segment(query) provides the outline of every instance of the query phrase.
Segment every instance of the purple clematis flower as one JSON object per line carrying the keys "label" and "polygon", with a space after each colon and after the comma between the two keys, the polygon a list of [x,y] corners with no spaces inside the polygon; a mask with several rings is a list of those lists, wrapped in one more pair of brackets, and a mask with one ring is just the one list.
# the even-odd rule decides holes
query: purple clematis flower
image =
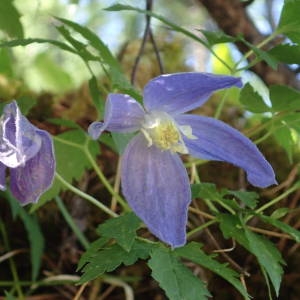
{"label": "purple clematis flower", "polygon": [[144,88],[144,108],[135,100],[128,95],[118,94],[109,94],[106,104],[104,122],[95,122],[90,125],[89,132],[92,138],[97,139],[104,130],[123,133],[139,131],[126,148],[122,158],[121,180],[123,193],[132,209],[144,222],[148,226],[149,230],[161,240],[176,248],[186,243],[186,228],[188,208],[191,200],[191,194],[188,176],[187,172],[178,154],[189,154],[197,158],[230,162],[246,171],[249,182],[255,186],[266,187],[277,182],[272,168],[257,148],[250,140],[235,129],[222,122],[212,118],[195,115],[183,114],[202,105],[214,91],[235,86],[240,88],[242,84],[239,78],[201,73],[178,73],[159,76],[150,81]]}
{"label": "purple clematis flower", "polygon": [[16,100],[5,106],[3,113],[0,119],[0,190],[6,190],[6,169],[10,168],[10,185],[12,193],[23,205],[28,203],[37,202],[41,194],[45,192],[52,184],[55,170],[55,162],[52,138],[46,131],[39,129],[31,124],[21,113],[17,105]]}

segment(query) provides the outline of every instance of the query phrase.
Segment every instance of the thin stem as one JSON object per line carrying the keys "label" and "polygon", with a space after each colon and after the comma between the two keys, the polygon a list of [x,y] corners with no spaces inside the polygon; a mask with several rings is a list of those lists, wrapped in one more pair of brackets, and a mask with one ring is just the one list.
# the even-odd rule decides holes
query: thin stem
{"label": "thin stem", "polygon": [[112,196],[116,198],[116,199],[123,208],[125,211],[129,211],[129,208],[124,199],[116,192],[115,191],[113,187],[106,178],[101,170],[93,158],[87,146],[86,148],[85,146],[84,151],[85,153],[92,166],[94,169],[100,180],[105,187],[110,193]]}
{"label": "thin stem", "polygon": [[158,49],[156,41],[155,41],[153,33],[151,28],[150,26],[149,34],[150,40],[153,46],[154,51],[155,53],[159,68],[160,73],[162,74],[164,73],[164,69],[162,61],[159,53],[159,49]]}
{"label": "thin stem", "polygon": [[65,220],[76,236],[84,248],[87,249],[89,248],[89,242],[82,233],[76,224],[66,208],[62,200],[59,196],[56,196],[55,199],[56,202]]}
{"label": "thin stem", "polygon": [[256,210],[255,213],[260,213],[268,208],[272,206],[283,199],[296,190],[299,189],[300,185],[300,182],[297,182],[296,184],[280,195],[269,202],[265,204]]}
{"label": "thin stem", "polygon": [[96,199],[93,197],[83,192],[69,183],[62,177],[56,172],[55,175],[56,179],[57,179],[67,188],[74,193],[83,198],[87,200],[112,217],[117,217],[118,215],[114,212],[112,211]]}
{"label": "thin stem", "polygon": [[222,98],[216,110],[215,115],[214,114],[215,119],[219,119],[220,116],[223,108],[224,106],[229,93],[229,90],[226,90],[224,93]]}
{"label": "thin stem", "polygon": [[209,226],[218,222],[216,219],[212,219],[214,220],[211,220],[201,225],[187,233],[187,236],[188,238],[194,234],[200,231]]}

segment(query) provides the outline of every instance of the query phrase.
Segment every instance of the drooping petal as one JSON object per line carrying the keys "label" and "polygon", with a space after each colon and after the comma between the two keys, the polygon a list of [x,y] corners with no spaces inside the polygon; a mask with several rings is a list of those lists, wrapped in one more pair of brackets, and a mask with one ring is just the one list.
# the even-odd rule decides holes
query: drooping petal
{"label": "drooping petal", "polygon": [[121,175],[123,192],[130,206],[133,210],[144,222],[152,233],[160,239],[174,247],[182,246],[186,240],[185,230],[186,232],[187,214],[188,206],[191,200],[190,188],[187,173],[179,156],[175,153],[168,151],[162,151],[154,146],[148,147],[144,136],[140,134],[132,139],[126,149],[122,159],[122,170]]}
{"label": "drooping petal", "polygon": [[175,118],[179,125],[186,125],[191,126],[193,136],[197,136],[197,139],[190,139],[186,137],[183,138],[187,148],[192,156],[204,159],[224,161],[231,163],[245,170],[247,174],[247,179],[252,185],[260,187],[266,187],[273,184],[276,184],[275,175],[273,169],[255,145],[250,140],[235,129],[226,124],[225,123],[212,118],[193,115],[182,115]]}
{"label": "drooping petal", "polygon": [[176,73],[174,74],[168,74],[159,76],[151,80],[144,88],[144,105],[147,111],[151,111],[155,110],[162,111],[172,114],[180,114],[191,110],[202,105],[214,91],[221,89],[228,88],[233,86],[240,87],[242,86],[241,80],[238,78],[230,76],[215,75],[206,73]]}
{"label": "drooping petal", "polygon": [[141,123],[144,115],[144,111],[141,105],[134,99],[127,95],[121,94],[109,94],[107,100],[105,110],[104,122],[95,122],[91,124],[88,130],[89,135],[94,139],[98,138],[104,130],[108,130],[113,132],[117,132],[124,133],[133,132],[137,130],[141,127]]}
{"label": "drooping petal", "polygon": [[6,188],[6,166],[4,165],[0,162],[0,190],[5,190]]}
{"label": "drooping petal", "polygon": [[41,130],[36,131],[40,137],[42,142],[40,150],[36,155],[25,163],[25,166],[21,166],[10,170],[10,181],[12,194],[24,205],[24,204],[37,202],[39,198],[52,184],[54,176],[55,170],[55,161],[53,145],[52,139],[50,135],[45,131]]}
{"label": "drooping petal", "polygon": [[21,113],[15,100],[9,104],[5,106],[3,114],[0,120],[0,162],[1,162],[8,167],[14,168],[24,164],[28,160],[34,156],[39,150],[41,145],[41,141],[40,137],[36,133],[36,127],[31,124]]}

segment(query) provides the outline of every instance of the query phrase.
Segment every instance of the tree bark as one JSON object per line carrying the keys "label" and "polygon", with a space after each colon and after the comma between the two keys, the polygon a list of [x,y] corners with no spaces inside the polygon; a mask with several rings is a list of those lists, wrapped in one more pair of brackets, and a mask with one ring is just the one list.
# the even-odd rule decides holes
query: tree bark
{"label": "tree bark", "polygon": [[[255,45],[262,41],[265,38],[257,29],[248,15],[245,8],[245,4],[239,0],[198,0],[207,10],[211,16],[222,30],[227,34],[234,36],[241,35],[249,42]],[[264,82],[268,85],[277,84],[284,84],[293,87],[299,88],[299,83],[294,72],[285,65],[280,64],[277,70],[275,70],[270,67],[264,62],[260,62],[251,68],[251,70],[261,77]],[[237,43],[237,46],[243,54],[249,51],[249,49],[244,43]]]}

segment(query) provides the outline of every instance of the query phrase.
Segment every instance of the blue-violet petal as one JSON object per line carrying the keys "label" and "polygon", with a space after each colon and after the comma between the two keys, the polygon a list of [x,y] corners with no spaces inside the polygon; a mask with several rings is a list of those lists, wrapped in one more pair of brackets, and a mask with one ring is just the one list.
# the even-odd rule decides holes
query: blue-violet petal
{"label": "blue-violet petal", "polygon": [[90,125],[88,132],[93,139],[97,139],[101,135],[104,130],[106,130],[114,132],[125,133],[137,131],[141,127],[141,123],[144,117],[144,111],[141,105],[134,99],[127,95],[121,94],[109,94],[107,100],[105,108],[104,122],[95,122]]}
{"label": "blue-violet petal", "polygon": [[6,188],[6,166],[4,165],[0,162],[0,190],[5,190]]}
{"label": "blue-violet petal", "polygon": [[252,185],[260,187],[266,187],[276,183],[275,176],[273,169],[253,142],[239,132],[239,131],[220,121],[212,118],[193,115],[182,115],[175,118],[179,125],[187,125],[191,126],[193,136],[197,136],[197,139],[190,139],[184,136],[183,137],[186,146],[192,156],[204,159],[224,161],[231,163],[245,170],[247,174],[247,179]]}
{"label": "blue-violet petal", "polygon": [[38,134],[41,139],[42,143],[39,151],[34,157],[27,161],[24,166],[17,167],[10,170],[10,181],[12,194],[24,205],[24,204],[37,202],[41,194],[45,192],[52,184],[54,176],[55,170],[55,161],[52,138],[46,131],[37,129],[35,134]]}
{"label": "blue-violet petal", "polygon": [[187,173],[179,156],[175,153],[168,151],[163,151],[154,146],[148,147],[148,143],[142,134],[137,135],[139,136],[134,137],[127,147],[122,159],[122,170],[121,175],[123,192],[130,206],[133,210],[143,221],[152,233],[160,239],[173,247],[178,247],[184,245],[186,241],[186,229],[188,206],[191,200],[190,187]]}
{"label": "blue-violet petal", "polygon": [[157,110],[166,112],[170,114],[180,114],[189,111],[202,105],[214,91],[234,86],[238,87],[242,86],[241,80],[235,77],[222,75],[216,75],[205,73],[177,73],[173,74],[168,74],[159,76],[151,80],[144,88],[144,104],[147,111]]}
{"label": "blue-violet petal", "polygon": [[35,128],[21,113],[15,100],[9,104],[5,106],[3,114],[0,119],[0,162],[1,162],[8,167],[14,168],[25,164],[25,162],[34,156],[39,150],[41,145],[41,141],[39,136],[35,132]]}

